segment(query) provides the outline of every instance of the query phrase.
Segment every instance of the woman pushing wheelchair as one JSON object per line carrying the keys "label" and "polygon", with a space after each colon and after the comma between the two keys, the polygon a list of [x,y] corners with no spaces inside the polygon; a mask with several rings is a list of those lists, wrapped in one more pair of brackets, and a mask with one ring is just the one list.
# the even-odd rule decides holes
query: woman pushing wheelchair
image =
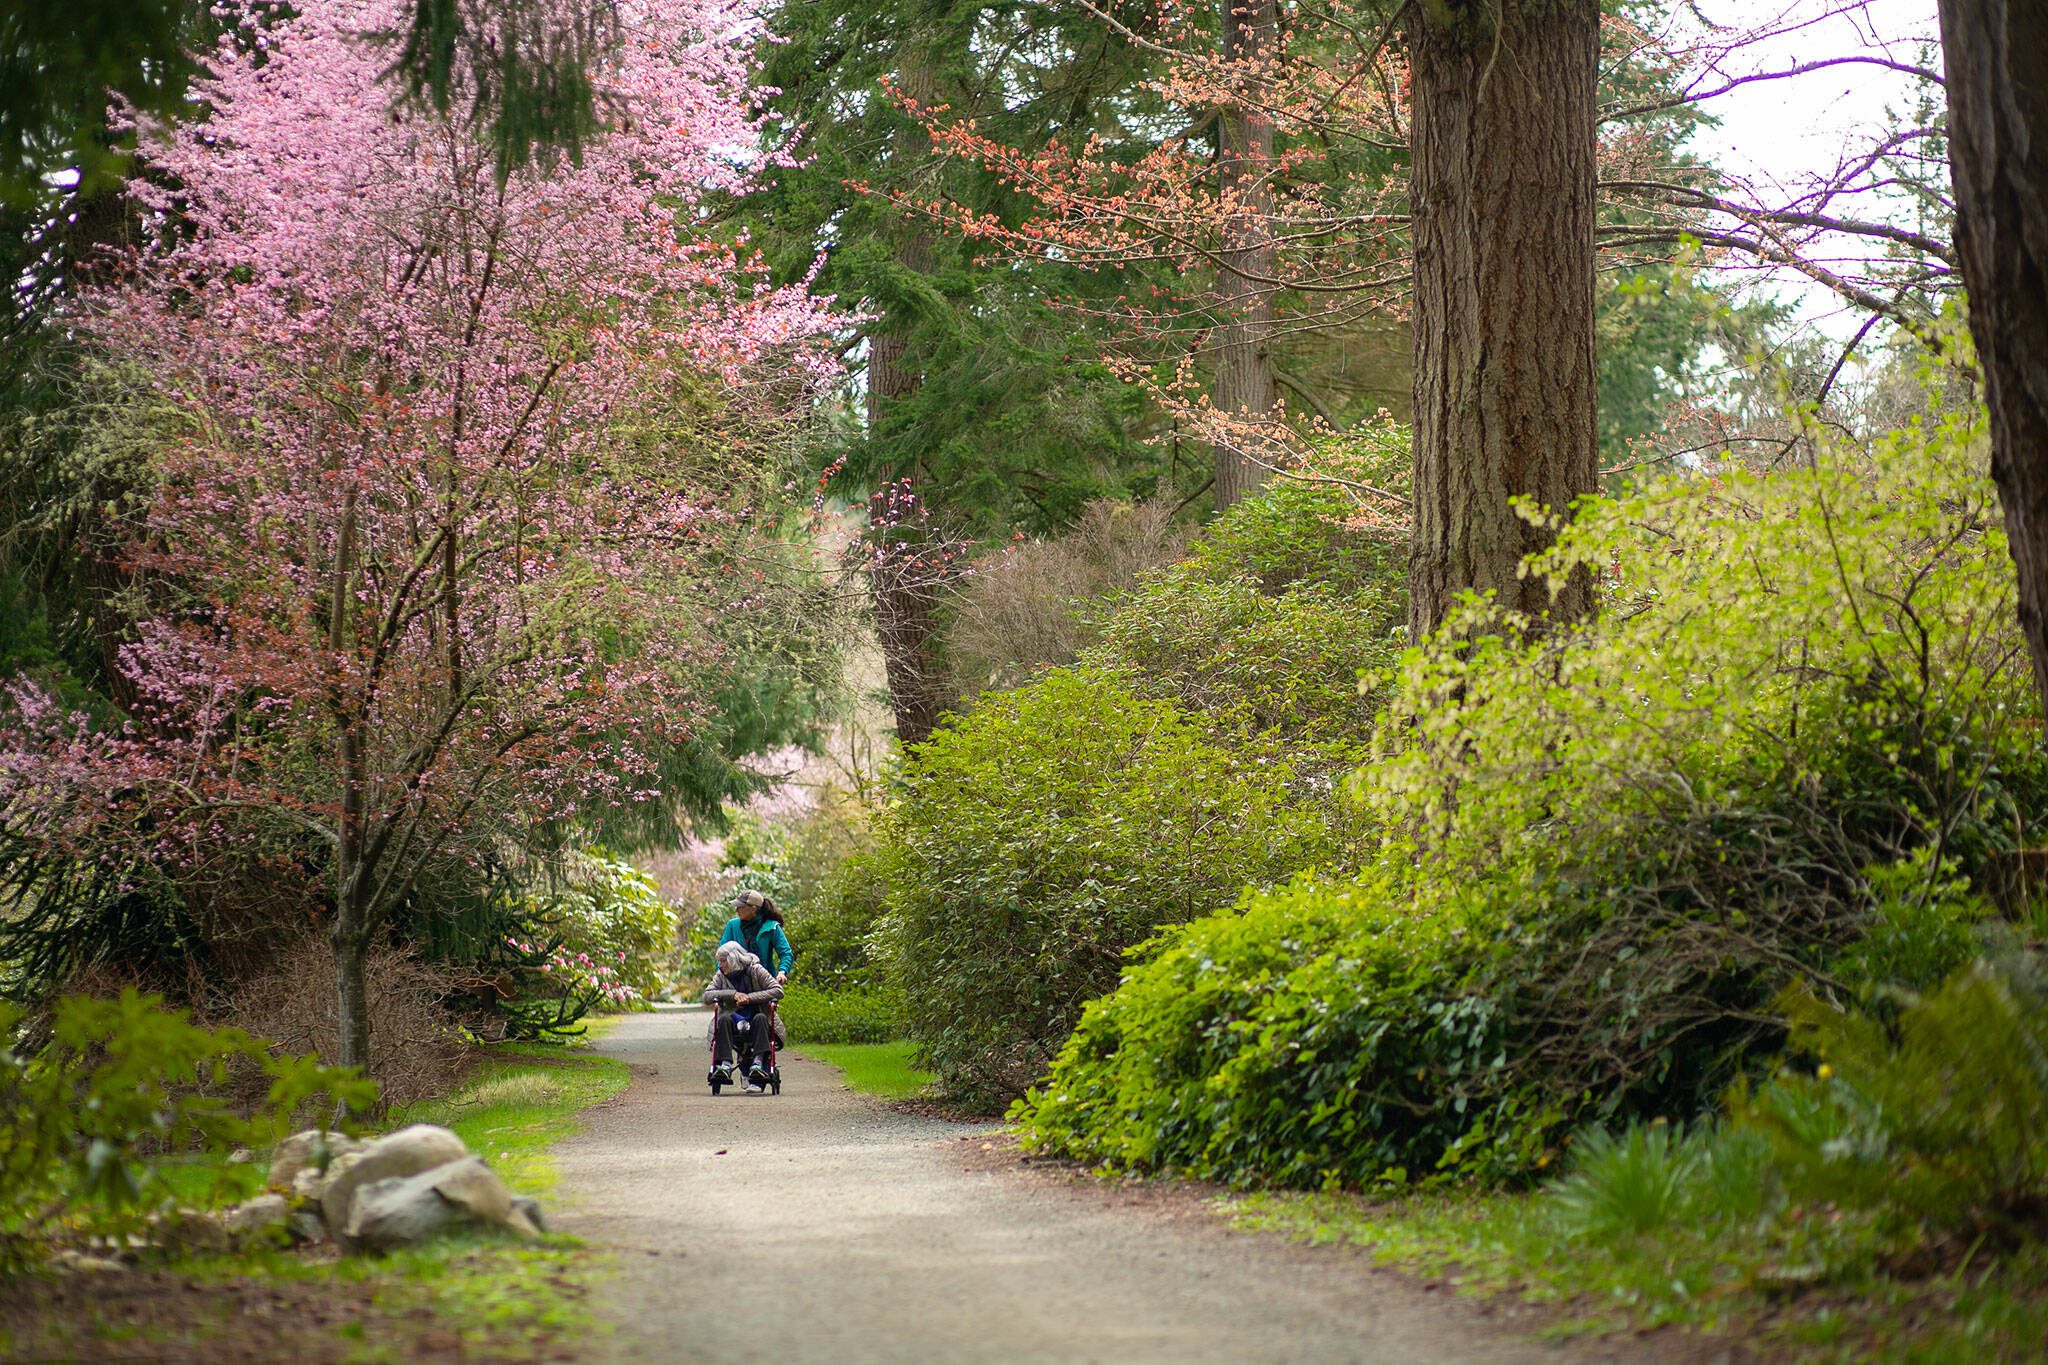
{"label": "woman pushing wheelchair", "polygon": [[737,913],[727,922],[720,943],[736,943],[758,958],[779,983],[786,982],[794,964],[794,950],[782,926],[782,916],[771,898],[756,890],[744,889],[737,894],[735,905]]}

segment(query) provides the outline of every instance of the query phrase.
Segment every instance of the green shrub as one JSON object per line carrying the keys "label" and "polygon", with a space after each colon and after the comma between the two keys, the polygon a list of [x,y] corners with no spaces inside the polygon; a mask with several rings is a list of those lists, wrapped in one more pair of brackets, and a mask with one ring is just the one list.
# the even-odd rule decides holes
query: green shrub
{"label": "green shrub", "polygon": [[886,974],[877,939],[891,881],[891,853],[887,848],[852,853],[825,877],[817,892],[789,914],[785,928],[798,952],[800,976],[803,984],[829,990],[878,984]]}
{"label": "green shrub", "polygon": [[1536,1159],[1554,1116],[1522,1112],[1526,1099],[1500,1093],[1506,1039],[1501,1008],[1473,988],[1504,951],[1496,905],[1448,893],[1429,913],[1418,913],[1402,893],[1399,875],[1383,866],[1345,883],[1305,881],[1249,897],[1240,914],[1207,917],[1161,936],[1149,961],[1133,969],[1116,993],[1092,1003],[1047,1080],[1011,1111],[1027,1146],[1121,1168],[1176,1171],[1237,1184],[1354,1185],[1426,1174],[1443,1162],[1479,1169],[1515,1169]]}
{"label": "green shrub", "polygon": [[2015,719],[2033,714],[2010,567],[1979,422],[1956,417],[1891,433],[1868,449],[1834,449],[1803,470],[1669,477],[1625,498],[1588,500],[1532,572],[1554,579],[1591,572],[1606,585],[1601,616],[1569,630],[1530,634],[1527,623],[1477,602],[1460,609],[1431,648],[1410,654],[1385,726],[1389,752],[1366,772],[1360,789],[1377,812],[1462,872],[1526,847],[1657,847],[1666,831],[1775,801],[1777,819],[1791,819],[1800,787],[1827,787],[1831,803],[1804,818],[1840,826],[1839,843],[1902,855],[1931,842],[1971,872],[1987,850],[2009,842],[2044,779],[2043,747]]}
{"label": "green shrub", "polygon": [[1786,1071],[1754,1093],[1739,1088],[1732,1105],[1739,1121],[1768,1137],[1793,1195],[1875,1212],[1893,1231],[1968,1239],[1986,1236],[2007,1245],[2048,1236],[2048,973],[2038,961],[2001,965],[1981,961],[1956,973],[1929,995],[1908,1000],[1894,1021],[1829,1004],[1805,989],[1786,998],[1794,1047],[1822,1060],[1813,1072]]}
{"label": "green shrub", "polygon": [[[1282,477],[1235,505],[1207,528],[1190,548],[1189,567],[1216,582],[1248,577],[1267,593],[1278,594],[1300,586],[1319,585],[1341,595],[1357,594],[1388,600],[1388,608],[1405,619],[1407,547],[1405,534],[1364,521],[1360,507],[1337,485]],[[1410,452],[1408,428],[1387,424],[1365,433],[1362,450],[1340,462],[1343,472],[1399,494],[1404,487]]]}
{"label": "green shrub", "polygon": [[[68,996],[56,1004],[46,1043],[29,1051],[17,1040],[23,1017],[14,1006],[0,1004],[0,1250],[0,1270],[19,1268],[39,1256],[54,1229],[77,1235],[123,1236],[174,1202],[248,1193],[261,1174],[253,1165],[227,1162],[232,1148],[273,1144],[312,1106],[365,1108],[375,1099],[375,1086],[350,1071],[323,1067],[310,1057],[278,1055],[240,1029],[209,1030],[192,1025],[188,1015],[130,990],[114,1001]],[[269,1084],[253,1115],[237,1115],[218,1096],[236,1069],[258,1069]]]}
{"label": "green shrub", "polygon": [[879,1043],[900,1040],[905,1034],[905,1009],[902,994],[890,985],[855,985],[829,990],[791,981],[778,1008],[793,1043]]}
{"label": "green shrub", "polygon": [[1383,680],[1397,659],[1406,634],[1405,545],[1398,535],[1353,527],[1357,509],[1333,486],[1284,480],[1239,503],[1205,531],[1186,559],[1148,573],[1135,589],[1093,614],[1096,642],[1081,654],[1083,664],[1124,675],[1144,695],[1169,699],[1226,746],[1272,740],[1286,746],[1298,772],[1318,786],[1335,770],[1360,761],[1385,688],[1361,685],[1361,677]]}
{"label": "green shrub", "polygon": [[1990,915],[1984,899],[1972,891],[1968,878],[1953,873],[1953,864],[1937,868],[1933,846],[1923,846],[1901,863],[1880,865],[1869,870],[1870,906],[1860,939],[1850,948],[1837,968],[1839,976],[1869,991],[1895,987],[1915,992],[1936,985],[1966,964],[1977,950],[1976,927]]}
{"label": "green shrub", "polygon": [[1273,596],[1248,577],[1216,579],[1190,563],[1156,573],[1101,623],[1101,640],[1083,656],[1089,664],[1126,674],[1141,693],[1168,699],[1226,743],[1270,734],[1297,754],[1313,749],[1327,756],[1319,767],[1352,766],[1361,760],[1383,693],[1360,688],[1361,676],[1391,669],[1404,642],[1405,598],[1339,593],[1325,584],[1307,584]]}
{"label": "green shrub", "polygon": [[1272,882],[1316,861],[1327,846],[1323,824],[1288,798],[1291,767],[1278,753],[1222,750],[1169,703],[1137,696],[1117,677],[1085,670],[1055,670],[1027,689],[992,695],[920,746],[905,766],[884,832],[894,851],[889,876],[889,954],[892,976],[918,1005],[909,1028],[948,1087],[967,1098],[1012,1098],[1040,1075],[1089,1000],[1116,985],[1125,951],[1159,929],[1232,903],[1243,885]]}
{"label": "green shrub", "polygon": [[529,894],[525,908],[539,935],[559,946],[551,975],[589,985],[590,1005],[601,1010],[638,1007],[665,988],[668,960],[676,932],[676,915],[650,875],[600,849],[573,854],[552,885]]}
{"label": "green shrub", "polygon": [[1598,572],[1608,596],[1599,619],[1539,634],[1483,603],[1466,603],[1432,644],[1410,653],[1359,789],[1384,831],[1379,860],[1354,882],[1304,882],[1166,938],[1157,954],[1089,1012],[1044,1084],[1015,1113],[1028,1142],[1129,1168],[1178,1168],[1238,1183],[1343,1184],[1438,1171],[1510,1176],[1547,1160],[1566,1125],[1699,1113],[1783,1042],[1771,1002],[1799,979],[1893,990],[1949,967],[1980,911],[1970,890],[1995,854],[2038,837],[2048,808],[2048,755],[2025,724],[2035,709],[1979,426],[1948,419],[1785,473],[1674,477],[1623,499],[1589,501],[1536,573]]}

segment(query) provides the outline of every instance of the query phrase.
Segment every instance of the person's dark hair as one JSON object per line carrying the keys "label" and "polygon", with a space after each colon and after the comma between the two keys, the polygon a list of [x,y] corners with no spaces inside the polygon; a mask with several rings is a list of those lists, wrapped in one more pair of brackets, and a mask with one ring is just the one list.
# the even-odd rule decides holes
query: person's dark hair
{"label": "person's dark hair", "polygon": [[761,903],[757,909],[757,917],[779,924],[783,924],[783,915],[772,900],[764,895]]}

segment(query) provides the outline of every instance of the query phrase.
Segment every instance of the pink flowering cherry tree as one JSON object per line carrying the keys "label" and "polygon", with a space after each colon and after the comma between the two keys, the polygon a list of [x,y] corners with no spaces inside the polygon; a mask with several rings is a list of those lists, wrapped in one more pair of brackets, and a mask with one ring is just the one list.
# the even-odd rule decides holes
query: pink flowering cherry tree
{"label": "pink flowering cherry tree", "polygon": [[17,687],[13,746],[0,760],[0,806],[56,849],[199,865],[213,846],[285,826],[319,842],[338,980],[341,1064],[370,1058],[364,959],[380,927],[431,859],[484,859],[596,805],[650,799],[658,754],[700,730],[718,663],[698,585],[748,534],[763,473],[754,437],[798,418],[825,366],[828,301],[769,284],[744,250],[704,228],[706,197],[743,191],[763,169],[745,92],[757,22],[748,4],[717,0],[640,0],[615,8],[613,58],[593,74],[609,125],[571,158],[498,179],[490,152],[452,117],[396,113],[383,73],[402,0],[300,0],[295,18],[265,21],[255,4],[197,86],[207,117],[142,133],[154,175],[139,193],[157,235],[121,286],[96,296],[80,324],[115,360],[145,373],[179,433],[154,453],[157,490],[131,546],[154,599],[120,662],[139,702],[125,732],[100,732]]}

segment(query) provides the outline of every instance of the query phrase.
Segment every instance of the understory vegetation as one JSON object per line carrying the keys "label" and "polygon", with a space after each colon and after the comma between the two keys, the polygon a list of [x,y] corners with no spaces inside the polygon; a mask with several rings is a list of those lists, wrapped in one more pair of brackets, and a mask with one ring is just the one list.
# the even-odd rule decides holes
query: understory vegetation
{"label": "understory vegetation", "polygon": [[1715,1332],[1762,1323],[1770,1345],[1813,1358],[2031,1359],[2048,1333],[2045,1246],[2048,1218],[2048,957],[2008,944],[1925,995],[1896,996],[1882,1019],[1830,1005],[1803,991],[1784,1002],[1793,1025],[1789,1061],[1765,1081],[1735,1088],[1723,1113],[1688,1125],[1657,1120],[1585,1130],[1570,1148],[1563,1177],[1533,1193],[1388,1197],[1255,1195],[1237,1208],[1241,1222],[1316,1240],[1349,1240],[1398,1265],[1454,1276],[1475,1293],[1509,1292],[1558,1306],[1575,1332],[1672,1325]]}
{"label": "understory vegetation", "polygon": [[1880,1010],[1892,992],[1928,989],[1970,957],[2004,864],[2038,837],[2048,784],[1981,436],[1961,414],[1911,426],[1864,447],[1838,445],[1806,469],[1674,477],[1584,508],[1533,573],[1600,577],[1606,606],[1594,622],[1538,635],[1474,602],[1429,646],[1405,655],[1374,759],[1352,780],[1378,844],[1359,870],[1339,876],[1310,872],[1146,944],[1119,990],[1091,1005],[1064,1052],[1016,1115],[1031,1146],[1125,1168],[1181,1171],[1237,1183],[1354,1186],[1451,1174],[1510,1179],[1541,1169],[1575,1126],[1700,1113],[1779,1050],[1786,1030],[1775,1002],[1797,984],[1847,1006]]}
{"label": "understory vegetation", "polygon": [[[0,1356],[10,1359],[103,1358],[126,1351],[195,1359],[226,1348],[272,1359],[357,1360],[441,1358],[527,1360],[559,1353],[597,1328],[583,1300],[600,1267],[573,1238],[518,1242],[477,1230],[376,1257],[312,1256],[262,1244],[226,1252],[164,1239],[165,1218],[231,1201],[263,1182],[267,1144],[294,1126],[325,1119],[335,1097],[368,1084],[297,1057],[274,1057],[242,1034],[201,1030],[149,1000],[130,996],[118,1002],[67,1001],[48,1052],[30,1060],[0,1059],[8,1119],[0,1128],[6,1174],[0,1207],[44,1213],[36,1227],[11,1214],[0,1226],[0,1248],[17,1258],[8,1271],[43,1265],[52,1250],[106,1254],[131,1239],[127,1267],[67,1276],[0,1279]],[[465,1080],[388,1114],[384,1127],[430,1122],[450,1128],[520,1193],[547,1197],[555,1188],[549,1145],[577,1129],[581,1111],[621,1092],[629,1079],[626,1066],[573,1043],[500,1043],[481,1050]],[[273,1077],[274,1103],[253,1120],[237,1118],[189,1086],[193,1068],[253,1059]],[[24,1087],[65,1086],[67,1109]],[[80,1065],[75,1049],[83,1042],[96,1060]],[[79,1112],[98,1116],[86,1125],[67,1121]]]}
{"label": "understory vegetation", "polygon": [[[1414,1264],[1506,1256],[1491,1278],[1586,1307],[1593,1322],[1717,1324],[1798,1296],[1800,1332],[1890,1333],[1928,1301],[1928,1275],[1973,1275],[1955,1340],[2017,1342],[2041,1311],[2026,1276],[2048,1224],[2048,1024],[2039,864],[2048,774],[1979,411],[1930,398],[1922,415],[1863,439],[1816,435],[1814,458],[1788,467],[1684,469],[1586,503],[1527,573],[1595,581],[1599,615],[1547,631],[1469,598],[1424,647],[1403,648],[1399,539],[1356,521],[1335,489],[1290,482],[1248,500],[1108,599],[1064,602],[1075,628],[1013,631],[1017,641],[1057,641],[1048,658],[1004,665],[1022,683],[969,700],[905,761],[813,923],[827,978],[893,988],[907,1035],[951,1103],[1008,1112],[1027,1149],[1111,1171],[1188,1175],[1252,1189],[1326,1191],[1334,1203],[1261,1196],[1262,1216],[1295,1226],[1334,1220]],[[1588,1257],[1579,1271],[1544,1263],[1560,1238]],[[1827,1307],[1869,1293],[1869,1322]]]}

